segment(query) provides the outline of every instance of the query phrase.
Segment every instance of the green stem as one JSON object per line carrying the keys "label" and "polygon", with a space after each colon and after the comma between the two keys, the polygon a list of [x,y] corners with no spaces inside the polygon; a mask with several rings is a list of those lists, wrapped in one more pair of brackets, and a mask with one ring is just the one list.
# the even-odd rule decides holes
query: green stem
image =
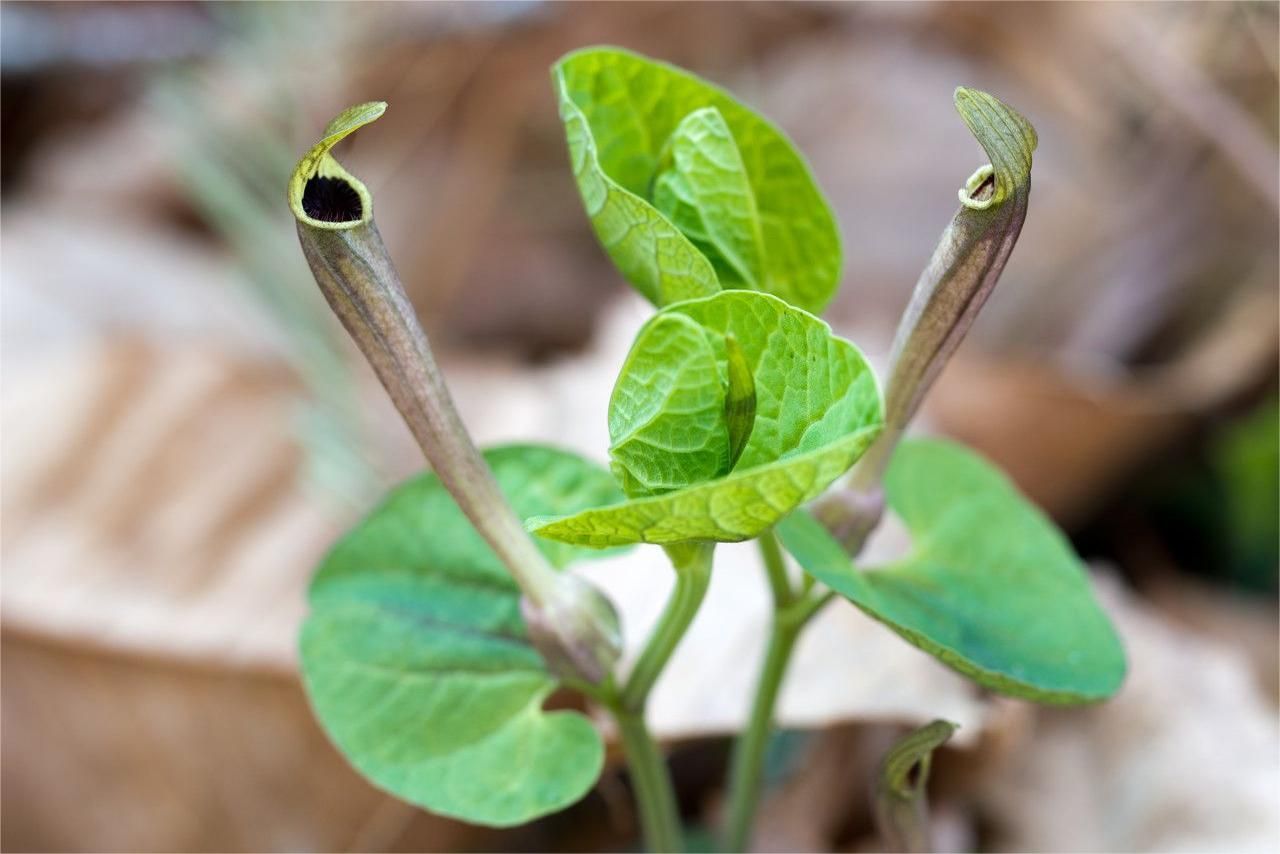
{"label": "green stem", "polygon": [[833,598],[833,594],[824,588],[815,589],[809,576],[797,595],[787,577],[785,561],[775,534],[771,530],[758,539],[775,604],[772,628],[755,695],[748,725],[735,742],[730,768],[729,799],[726,827],[726,847],[728,851],[746,850],[761,790],[765,751],[771,731],[778,696],[797,639],[811,618]]}
{"label": "green stem", "polygon": [[770,529],[759,536],[758,543],[762,556],[768,580],[773,596],[776,609],[784,608],[793,601],[794,593],[786,569],[785,560],[775,533]]}
{"label": "green stem", "polygon": [[676,570],[675,588],[661,617],[621,693],[622,709],[631,712],[642,712],[648,696],[696,614],[709,585],[714,543],[698,543],[685,546],[674,546],[667,549]]}
{"label": "green stem", "polygon": [[709,586],[714,548],[714,543],[697,543],[666,548],[676,571],[675,586],[667,605],[626,683],[609,706],[617,722],[627,759],[647,847],[654,852],[680,851],[683,846],[680,820],[671,779],[662,753],[647,727],[644,716],[648,696],[696,614]]}
{"label": "green stem", "polygon": [[780,611],[775,617],[748,724],[735,743],[730,765],[729,799],[726,836],[726,851],[745,851],[749,840],[762,782],[765,749],[771,732],[776,702],[793,648],[804,623],[784,620]]}
{"label": "green stem", "polygon": [[642,712],[637,713],[616,709],[615,715],[626,756],[647,849],[654,852],[674,852],[682,850],[681,824],[673,788],[663,754],[648,729]]}

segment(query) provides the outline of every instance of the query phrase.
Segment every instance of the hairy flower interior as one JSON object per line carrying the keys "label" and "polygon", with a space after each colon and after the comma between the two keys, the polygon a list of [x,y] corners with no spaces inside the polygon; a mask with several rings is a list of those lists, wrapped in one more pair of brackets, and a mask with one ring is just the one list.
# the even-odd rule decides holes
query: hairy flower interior
{"label": "hairy flower interior", "polygon": [[342,178],[316,175],[307,180],[302,197],[302,207],[306,214],[313,219],[326,222],[350,222],[362,220],[363,208],[360,195],[352,185]]}

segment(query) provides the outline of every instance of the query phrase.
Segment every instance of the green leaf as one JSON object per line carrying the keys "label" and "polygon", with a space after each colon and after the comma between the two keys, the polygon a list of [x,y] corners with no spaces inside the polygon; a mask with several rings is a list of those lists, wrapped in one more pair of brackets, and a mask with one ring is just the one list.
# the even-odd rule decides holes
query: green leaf
{"label": "green leaf", "polygon": [[656,305],[708,295],[723,287],[761,290],[817,314],[828,304],[838,285],[842,263],[837,224],[803,159],[782,132],[722,90],[676,68],[617,48],[591,48],[567,55],[552,69],[574,168],[585,204],[603,246],[629,281]]}
{"label": "green leaf", "polygon": [[[311,611],[301,633],[303,679],[316,712],[330,738],[359,771],[384,790],[433,812],[477,823],[501,826],[519,824],[574,803],[594,785],[604,761],[601,738],[586,717],[571,711],[543,712],[542,704],[557,684],[529,642],[520,611],[520,591],[433,474],[423,475],[404,483],[335,546],[320,567],[310,590]],[[618,498],[609,473],[569,453],[535,446],[507,446],[484,454],[502,489],[519,513],[564,512]],[[541,543],[550,561],[561,567],[583,551],[555,543]]]}
{"label": "green leaf", "polygon": [[[731,542],[754,538],[803,503],[815,497],[853,464],[879,432],[883,408],[876,378],[855,346],[833,335],[823,321],[767,294],[733,291],[673,305],[655,315],[641,330],[621,373],[609,410],[614,468],[632,500],[555,519],[530,519],[528,527],[543,537],[596,547],[645,542],[665,545],[700,540]],[[755,385],[755,411],[750,433],[732,472],[718,478],[717,464],[728,464],[731,447],[725,404],[730,346],[735,346]],[[663,493],[648,489],[660,480]]]}
{"label": "green leaf", "polygon": [[1075,703],[1102,700],[1118,690],[1126,669],[1124,651],[1111,624],[1092,595],[1086,571],[1061,533],[1000,473],[975,454],[952,443],[934,440],[902,442],[891,461],[885,480],[886,504],[902,518],[913,539],[913,550],[900,561],[864,572],[856,571],[843,549],[812,516],[798,512],[777,527],[784,545],[806,571],[918,647],[982,685],[1005,694],[1048,703]]}
{"label": "green leaf", "polygon": [[655,495],[726,473],[731,449],[725,418],[726,390],[719,380],[715,351],[706,331],[694,320],[680,313],[660,313],[651,320],[625,360],[610,401],[609,417],[612,469],[627,496]]}
{"label": "green leaf", "polygon": [[671,161],[661,168],[654,179],[653,204],[690,239],[712,263],[722,284],[729,287],[763,290],[766,277],[764,262],[763,230],[754,194],[739,151],[727,123],[715,107],[707,107],[687,114],[667,141],[668,155],[661,158],[659,162]]}
{"label": "green leaf", "polygon": [[620,185],[601,166],[599,149],[586,116],[568,93],[564,77],[557,66],[554,76],[558,91],[561,118],[564,123],[572,167],[586,211],[599,241],[625,278],[652,303],[659,306],[682,300],[716,293],[721,288],[712,265],[678,229],[640,196]]}

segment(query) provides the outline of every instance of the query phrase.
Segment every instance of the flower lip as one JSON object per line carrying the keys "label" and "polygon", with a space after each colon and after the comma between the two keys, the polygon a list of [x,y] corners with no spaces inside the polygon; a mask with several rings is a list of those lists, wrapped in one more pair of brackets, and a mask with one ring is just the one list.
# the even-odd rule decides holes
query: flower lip
{"label": "flower lip", "polygon": [[973,210],[985,210],[996,204],[997,178],[994,167],[988,163],[978,169],[967,180],[964,187],[959,190],[959,199],[964,206]]}
{"label": "flower lip", "polygon": [[299,161],[289,181],[288,188],[289,205],[300,225],[325,230],[346,230],[366,224],[372,217],[372,196],[362,182],[344,168],[330,153],[333,147],[356,130],[376,120],[386,111],[386,103],[378,101],[355,105],[339,114],[326,128],[323,136]]}

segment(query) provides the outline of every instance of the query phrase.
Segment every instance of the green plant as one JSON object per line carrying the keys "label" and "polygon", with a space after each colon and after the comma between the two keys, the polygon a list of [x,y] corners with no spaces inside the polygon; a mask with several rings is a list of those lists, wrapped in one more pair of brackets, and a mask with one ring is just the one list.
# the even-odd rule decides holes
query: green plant
{"label": "green plant", "polygon": [[[384,103],[362,104],[339,116],[297,167],[288,189],[299,237],[320,289],[377,372],[434,469],[400,487],[335,546],[316,574],[301,643],[304,679],[318,717],[339,749],[375,784],[431,811],[479,823],[509,826],[563,808],[591,789],[604,763],[601,736],[580,712],[542,708],[559,684],[613,715],[625,750],[648,844],[656,850],[679,850],[682,832],[665,763],[645,724],[645,700],[703,600],[717,543],[758,539],[775,605],[773,629],[750,720],[734,751],[725,845],[736,850],[747,844],[775,700],[797,637],[814,614],[837,598],[847,599],[928,653],[991,690],[1047,703],[1090,702],[1113,694],[1124,676],[1124,653],[1063,536],[985,461],[949,442],[900,440],[923,395],[963,336],[1003,269],[1026,214],[1035,132],[1018,113],[987,94],[958,88],[956,106],[990,159],[960,190],[961,206],[924,271],[899,330],[885,397],[861,353],[815,316],[834,295],[842,261],[834,218],[801,157],[781,133],[722,91],[671,67],[613,48],[569,54],[552,70],[575,175],[593,228],[621,272],[658,310],[636,337],[609,402],[611,473],[566,451],[528,445],[476,451],[457,414],[373,222],[371,194],[329,152],[342,138],[382,114]],[[618,673],[618,620],[604,596],[562,568],[603,548],[660,544],[674,567],[676,589],[631,672]],[[852,563],[887,506],[904,520],[915,544],[911,554],[872,573]],[[942,723],[903,744],[912,763],[946,739],[952,728]],[[918,801],[898,763],[886,766],[887,793]],[[788,574],[784,550],[806,571],[798,584]],[[919,829],[893,818],[901,838],[921,839]]]}

